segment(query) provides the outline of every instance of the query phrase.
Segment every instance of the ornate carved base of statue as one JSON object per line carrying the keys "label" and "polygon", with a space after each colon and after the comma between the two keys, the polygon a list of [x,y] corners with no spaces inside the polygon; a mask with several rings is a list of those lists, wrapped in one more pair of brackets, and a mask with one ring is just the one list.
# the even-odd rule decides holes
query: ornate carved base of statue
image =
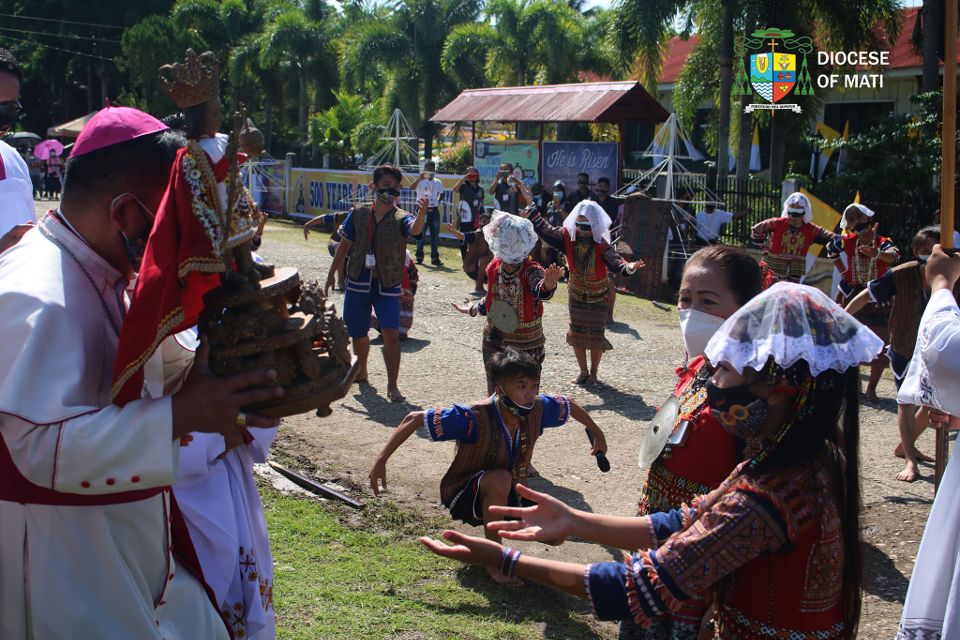
{"label": "ornate carved base of statue", "polygon": [[273,277],[261,281],[255,291],[239,292],[225,286],[206,294],[199,329],[210,345],[210,367],[216,374],[226,376],[262,368],[271,368],[277,371],[277,384],[284,386],[285,394],[282,398],[246,407],[245,410],[270,417],[282,417],[316,409],[321,417],[331,414],[329,404],[346,394],[357,372],[358,366],[347,350],[348,338],[344,325],[323,295],[322,289],[316,281],[302,285],[298,272],[291,268],[279,268]]}

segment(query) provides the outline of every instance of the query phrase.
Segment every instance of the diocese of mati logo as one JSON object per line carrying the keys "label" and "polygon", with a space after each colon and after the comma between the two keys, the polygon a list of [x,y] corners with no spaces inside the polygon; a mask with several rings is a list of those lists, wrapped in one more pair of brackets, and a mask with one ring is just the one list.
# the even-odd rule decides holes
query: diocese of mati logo
{"label": "diocese of mati logo", "polygon": [[[750,35],[743,38],[743,50],[732,92],[734,96],[752,95],[755,90],[767,103],[749,104],[744,109],[745,113],[758,109],[788,109],[797,113],[802,112],[799,104],[789,104],[780,102],[792,93],[802,96],[813,95],[812,82],[807,66],[807,55],[813,51],[812,40],[806,36],[797,37],[794,33],[785,29],[769,28],[755,31]],[[759,51],[759,53],[749,53],[749,77],[745,69],[745,61],[749,51]],[[798,73],[798,54],[802,55],[800,68]],[[769,52],[759,50],[769,46]]]}

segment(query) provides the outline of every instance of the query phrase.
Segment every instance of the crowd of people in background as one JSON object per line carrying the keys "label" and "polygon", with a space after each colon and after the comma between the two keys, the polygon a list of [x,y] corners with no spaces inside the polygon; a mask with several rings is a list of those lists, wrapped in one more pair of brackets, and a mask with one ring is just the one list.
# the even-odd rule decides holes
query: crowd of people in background
{"label": "crowd of people in background", "polygon": [[[872,209],[857,202],[845,208],[838,234],[813,223],[810,199],[798,192],[786,197],[781,213],[751,227],[761,258],[722,243],[723,226],[743,217],[710,204],[674,223],[671,243],[696,245],[675,273],[682,360],[669,399],[659,410],[640,464],[647,472],[634,518],[580,511],[526,486],[537,439],[572,418],[585,427],[600,469],[608,446],[605,433],[573,397],[540,391],[546,340],[543,318],[561,282],[566,281],[569,321],[566,337],[579,367],[576,385],[596,384],[610,317],[611,275],[628,279],[648,265],[620,254],[615,237],[624,214],[607,178],[580,173],[570,189],[561,181],[535,190],[506,162],[486,190],[472,166],[454,186],[460,203],[448,230],[456,239],[474,295],[452,308],[484,323],[475,333],[488,396],[462,405],[438,396],[439,407],[407,414],[372,462],[369,478],[374,495],[386,488],[388,459],[421,426],[432,441],[456,441],[454,460],[439,483],[439,497],[453,519],[483,528],[483,538],[452,531],[420,541],[435,554],[484,566],[495,583],[512,587],[533,580],[588,600],[598,619],[621,621],[620,638],[691,640],[699,638],[855,639],[863,594],[859,449],[860,365],[872,368],[864,398],[874,400],[881,372],[890,365],[897,386],[900,480],[914,481],[919,473],[916,438],[928,424],[960,426],[957,388],[960,258],[938,248],[939,226],[917,230],[909,262],[881,231]],[[196,252],[210,237],[202,213],[228,207],[219,87],[213,81],[197,90],[169,93],[183,113],[166,122],[132,108],[107,106],[89,121],[65,166],[56,153],[43,163],[1,142],[0,340],[0,638],[75,636],[106,638],[276,638],[271,548],[251,465],[266,459],[279,423],[242,408],[285,394],[272,368],[221,378],[210,371],[209,350],[195,331],[202,295],[233,276],[257,283],[263,264],[243,261],[262,236],[264,221],[248,194],[240,193],[241,221],[224,231],[230,268]],[[400,341],[410,329],[428,232],[432,267],[442,267],[439,246],[444,188],[431,161],[407,188],[400,168],[387,164],[372,171],[367,202],[306,222],[303,236],[322,223],[335,226],[324,292],[343,291],[343,318],[359,365],[357,383],[368,384],[369,331],[382,334],[388,400],[402,403]],[[957,628],[950,595],[957,581],[957,466],[954,462],[935,501],[897,638],[949,637]],[[513,539],[559,545],[572,537],[627,550],[623,561],[583,565],[532,557],[502,543]],[[15,58],[0,48],[0,132],[15,124],[22,73]],[[803,284],[810,247],[824,244],[840,275],[835,297]],[[60,206],[35,223],[33,198],[59,196]],[[416,192],[416,212],[398,207],[403,187]],[[142,353],[133,348],[145,327],[157,328]]]}

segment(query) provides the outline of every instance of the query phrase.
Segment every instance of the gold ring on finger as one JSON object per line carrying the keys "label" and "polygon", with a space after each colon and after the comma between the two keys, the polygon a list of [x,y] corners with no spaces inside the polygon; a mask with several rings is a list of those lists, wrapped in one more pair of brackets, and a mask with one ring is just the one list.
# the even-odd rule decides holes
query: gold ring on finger
{"label": "gold ring on finger", "polygon": [[236,425],[241,428],[247,428],[247,415],[243,412],[239,412],[235,420]]}

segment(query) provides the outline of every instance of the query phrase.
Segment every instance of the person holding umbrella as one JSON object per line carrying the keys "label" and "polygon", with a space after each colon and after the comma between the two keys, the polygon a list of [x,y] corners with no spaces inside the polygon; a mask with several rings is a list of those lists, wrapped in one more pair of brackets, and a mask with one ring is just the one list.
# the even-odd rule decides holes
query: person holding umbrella
{"label": "person holding umbrella", "polygon": [[[0,211],[0,253],[16,243],[32,225],[35,219],[35,214],[32,194],[33,190],[27,165],[14,148],[5,142],[0,141],[0,202],[4,203]],[[5,49],[0,48],[0,136],[11,130],[19,118],[21,110],[19,99],[22,71],[20,64],[12,54]]]}
{"label": "person holding umbrella", "polygon": [[62,155],[64,147],[58,140],[48,139],[37,144],[34,148],[33,152],[43,169],[43,190],[50,199],[59,199],[61,191],[63,163]]}

